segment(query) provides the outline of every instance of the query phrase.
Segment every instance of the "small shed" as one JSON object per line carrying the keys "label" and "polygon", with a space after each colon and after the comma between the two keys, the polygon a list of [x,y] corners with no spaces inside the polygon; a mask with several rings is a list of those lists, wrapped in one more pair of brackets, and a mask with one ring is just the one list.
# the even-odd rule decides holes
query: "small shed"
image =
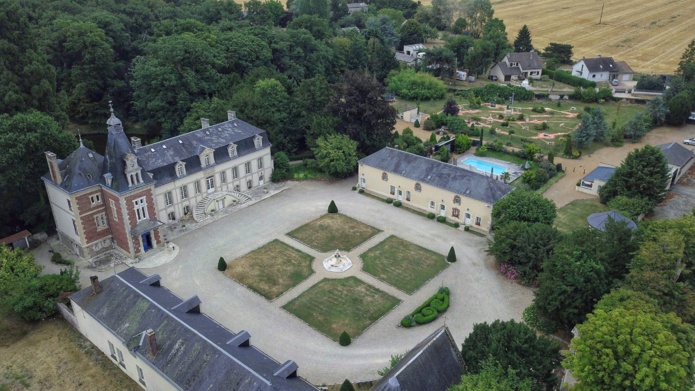
{"label": "small shed", "polygon": [[32,235],[30,231],[26,230],[22,231],[14,234],[1,239],[0,238],[0,243],[9,246],[13,248],[28,249],[30,248],[29,242],[28,238]]}
{"label": "small shed", "polygon": [[605,227],[609,219],[613,221],[620,222],[624,222],[629,229],[633,230],[633,231],[637,229],[637,225],[630,219],[624,216],[616,211],[609,211],[607,212],[601,212],[592,214],[588,216],[587,221],[591,227],[600,231],[605,232]]}
{"label": "small shed", "polygon": [[419,108],[415,105],[407,104],[397,104],[396,107],[398,114],[398,118],[403,120],[407,122],[413,123],[417,120],[420,120]]}

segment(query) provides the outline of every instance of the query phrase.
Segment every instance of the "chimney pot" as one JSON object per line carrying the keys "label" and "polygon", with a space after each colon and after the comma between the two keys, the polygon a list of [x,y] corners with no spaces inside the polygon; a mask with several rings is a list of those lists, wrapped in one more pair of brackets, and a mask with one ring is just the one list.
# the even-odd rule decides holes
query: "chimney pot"
{"label": "chimney pot", "polygon": [[93,291],[93,295],[97,294],[102,291],[102,288],[99,281],[98,276],[91,276],[90,278],[91,284]]}
{"label": "chimney pot", "polygon": [[134,136],[130,138],[132,148],[135,149],[142,147],[142,142],[140,138],[138,137],[134,137]]}
{"label": "chimney pot", "polygon": [[228,121],[231,121],[236,119],[236,115],[235,111],[229,110],[227,111],[228,117]]}
{"label": "chimney pot", "polygon": [[201,124],[202,128],[206,128],[210,126],[209,123],[209,119],[205,118],[201,118]]}
{"label": "chimney pot", "polygon": [[61,175],[57,160],[57,156],[53,153],[49,151],[45,152],[45,153],[50,175],[53,182],[59,185],[62,183],[62,175]]}
{"label": "chimney pot", "polygon": [[149,328],[146,332],[146,337],[148,344],[152,357],[156,356],[158,352],[158,347],[154,330],[150,329]]}

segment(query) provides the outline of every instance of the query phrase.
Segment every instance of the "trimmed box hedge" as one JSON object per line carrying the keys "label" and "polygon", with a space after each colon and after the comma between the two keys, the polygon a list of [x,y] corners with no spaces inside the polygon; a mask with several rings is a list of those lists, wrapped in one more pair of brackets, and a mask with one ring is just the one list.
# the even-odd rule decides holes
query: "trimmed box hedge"
{"label": "trimmed box hedge", "polygon": [[450,290],[446,287],[441,287],[438,291],[438,293],[429,298],[419,307],[401,320],[401,327],[412,327],[419,324],[426,324],[432,322],[437,318],[439,313],[447,312],[450,302]]}

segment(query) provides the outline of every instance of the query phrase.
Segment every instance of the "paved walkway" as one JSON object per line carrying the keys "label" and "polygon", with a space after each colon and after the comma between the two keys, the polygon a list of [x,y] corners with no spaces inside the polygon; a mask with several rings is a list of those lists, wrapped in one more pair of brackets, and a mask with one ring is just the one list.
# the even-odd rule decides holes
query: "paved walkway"
{"label": "paved walkway", "polygon": [[[281,362],[288,359],[295,360],[299,366],[299,374],[315,384],[337,383],[347,378],[353,381],[363,381],[378,378],[376,371],[387,365],[391,354],[404,353],[445,322],[451,329],[457,344],[461,344],[476,323],[498,319],[520,319],[523,310],[532,300],[532,291],[502,278],[495,269],[493,260],[485,255],[486,239],[436,222],[351,191],[353,179],[333,183],[304,182],[293,185],[287,190],[179,237],[173,241],[179,248],[178,256],[166,265],[141,270],[147,274],[159,273],[164,285],[182,298],[197,294],[202,301],[202,311],[233,331],[247,330],[252,336],[252,343]],[[369,328],[348,347],[342,347],[284,310],[279,308],[324,277],[340,277],[354,275],[404,301],[399,306]],[[276,238],[319,258],[314,263],[315,274],[271,303],[216,270],[217,260],[222,255],[229,262]],[[459,260],[412,295],[408,295],[362,272],[358,254],[392,234],[445,255],[451,245],[455,246]],[[286,236],[287,232],[326,213],[330,200],[335,200],[340,212],[385,231],[348,253],[354,264],[351,269],[339,275],[324,270],[321,263],[328,253],[319,253]],[[411,329],[398,328],[401,319],[435,292],[440,285],[450,286],[452,293],[451,307],[445,316],[430,324]]]}

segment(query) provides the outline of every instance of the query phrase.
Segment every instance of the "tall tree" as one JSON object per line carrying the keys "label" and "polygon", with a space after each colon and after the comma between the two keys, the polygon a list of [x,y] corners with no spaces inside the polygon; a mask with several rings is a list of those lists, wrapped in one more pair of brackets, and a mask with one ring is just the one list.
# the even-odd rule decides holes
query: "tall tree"
{"label": "tall tree", "polygon": [[367,41],[371,38],[376,38],[380,40],[382,44],[389,48],[393,48],[398,44],[400,37],[389,16],[383,15],[378,15],[378,16],[367,19],[366,28],[363,32]]}
{"label": "tall tree", "polygon": [[393,51],[381,44],[379,40],[375,38],[371,38],[367,44],[367,48],[369,59],[368,69],[375,76],[378,81],[383,82],[391,71],[398,69],[399,65],[393,54]]}
{"label": "tall tree", "polygon": [[480,373],[486,368],[488,360],[499,363],[502,369],[513,370],[520,380],[529,380],[534,384],[534,389],[552,389],[557,381],[553,371],[561,363],[560,344],[544,336],[537,336],[535,332],[523,323],[518,323],[513,320],[507,321],[496,320],[490,324],[486,323],[475,324],[472,331],[464,341],[462,348],[462,355],[468,371],[473,374]]}
{"label": "tall tree", "polygon": [[532,43],[531,33],[526,24],[525,23],[519,31],[517,36],[513,44],[515,52],[529,52],[534,49]]}
{"label": "tall tree", "polygon": [[0,216],[0,235],[4,236],[16,232],[15,228],[28,227],[33,230],[50,230],[53,221],[41,178],[48,170],[44,151],[51,151],[60,157],[65,158],[79,145],[72,134],[63,131],[58,124],[48,115],[34,110],[30,111],[13,115],[0,115],[0,147],[3,152],[0,156],[0,203],[4,204],[3,212]]}
{"label": "tall tree", "polygon": [[483,39],[476,40],[473,46],[466,55],[464,64],[471,72],[477,76],[486,72],[494,60],[496,46],[493,42]]}
{"label": "tall tree", "polygon": [[457,61],[459,66],[463,66],[467,54],[469,50],[474,44],[474,40],[469,36],[454,36],[450,37],[446,40],[445,47],[451,50],[455,53]]}
{"label": "tall tree", "polygon": [[316,40],[325,40],[331,38],[334,34],[333,30],[326,19],[321,18],[315,15],[302,15],[292,20],[286,28],[295,30],[302,29],[308,30]]}
{"label": "tall tree", "polygon": [[[573,353],[569,354],[564,364],[579,381],[577,389],[588,390],[624,390],[629,391],[676,390],[687,391],[693,388],[693,342],[695,338],[691,328],[681,323],[679,319],[672,314],[667,315],[644,312],[636,309],[625,309],[619,308],[608,312],[601,310],[589,315],[586,322],[578,326],[579,337],[573,339],[570,348]],[[679,338],[685,342],[679,342]]]}
{"label": "tall tree", "polygon": [[329,19],[330,15],[330,11],[329,2],[326,0],[293,0],[290,7],[290,11],[294,14],[298,16],[305,15],[315,15],[324,19]]}
{"label": "tall tree", "polygon": [[494,240],[488,241],[488,252],[496,257],[499,262],[513,266],[519,274],[522,281],[533,283],[542,271],[542,265],[553,253],[555,245],[560,241],[561,235],[556,229],[549,225],[541,223],[532,223],[513,221],[494,231]]}
{"label": "tall tree", "polygon": [[589,108],[589,110],[583,114],[580,125],[574,133],[574,141],[575,145],[578,149],[582,149],[589,145],[589,143],[602,141],[608,136],[609,132],[608,126],[606,123],[603,111],[599,107]]}
{"label": "tall tree", "polygon": [[313,150],[319,169],[330,175],[340,178],[344,178],[354,173],[357,168],[357,143],[346,136],[341,134],[330,134],[332,135],[322,136],[317,140],[317,145]]}
{"label": "tall tree", "polygon": [[218,72],[220,57],[216,49],[211,46],[208,41],[190,34],[164,36],[146,48],[146,56],[134,61],[132,85],[134,92],[135,107],[143,124],[153,131],[163,131],[164,138],[176,135],[179,127],[192,104],[214,94],[221,78]]}
{"label": "tall tree", "polygon": [[492,211],[492,216],[495,227],[501,227],[513,221],[519,221],[533,223],[537,222],[552,225],[556,215],[556,207],[554,203],[535,192],[516,189],[494,204]]}
{"label": "tall tree", "polygon": [[680,62],[679,60],[679,65],[676,73],[684,79],[686,80],[689,66],[695,64],[695,39],[691,40],[686,49],[682,55]]}
{"label": "tall tree", "polygon": [[56,69],[50,65],[46,56],[42,54],[35,35],[35,31],[29,23],[26,10],[18,0],[1,0],[0,5],[0,39],[0,58],[7,60],[0,61],[0,113],[11,115],[31,109],[35,109],[49,113],[58,119],[65,119],[56,96]]}
{"label": "tall tree", "polygon": [[434,75],[438,77],[446,78],[450,78],[455,75],[456,67],[456,58],[454,53],[450,50],[444,47],[435,47],[426,51],[425,59],[426,65],[426,69]]}
{"label": "tall tree", "polygon": [[648,200],[652,208],[665,199],[666,187],[670,179],[667,161],[661,150],[650,145],[646,145],[629,153],[623,162],[615,171],[611,177],[599,191],[600,201],[605,204],[618,195],[622,195],[632,198],[642,197]]}
{"label": "tall tree", "polygon": [[494,46],[494,50],[490,56],[493,61],[499,61],[512,49],[509,43],[505,25],[503,21],[497,18],[493,18],[487,23],[485,25],[483,29],[483,39],[493,44]]}
{"label": "tall tree", "polygon": [[358,142],[358,149],[361,153],[370,154],[384,147],[392,137],[391,133],[396,121],[396,111],[382,97],[385,91],[382,85],[367,75],[350,72],[345,75],[344,82],[334,85],[334,94],[327,107],[328,112],[334,115],[339,121],[336,128],[337,132],[347,135],[352,139]]}
{"label": "tall tree", "polygon": [[668,111],[665,122],[669,125],[674,126],[680,126],[684,124],[688,118],[692,109],[695,105],[695,100],[690,91],[682,91],[668,101]]}
{"label": "tall tree", "polygon": [[400,41],[398,45],[398,49],[402,50],[404,45],[407,45],[419,43],[424,43],[424,34],[422,26],[418,21],[413,19],[409,19],[401,26],[400,31]]}
{"label": "tall tree", "polygon": [[494,11],[489,0],[472,0],[465,9],[465,15],[467,20],[468,30],[469,34],[474,38],[480,38],[482,35],[484,25],[493,18]]}
{"label": "tall tree", "polygon": [[658,96],[646,103],[647,108],[652,120],[652,124],[656,126],[662,126],[665,122],[668,111],[668,107],[661,96]]}
{"label": "tall tree", "polygon": [[504,368],[498,363],[491,360],[486,360],[480,372],[473,374],[467,374],[463,376],[460,383],[449,388],[448,391],[529,391],[534,390],[533,384],[530,379],[521,379],[515,370],[508,368]]}
{"label": "tall tree", "polygon": [[427,21],[431,26],[441,31],[448,29],[452,23],[454,14],[455,5],[453,0],[432,0],[431,19]]}
{"label": "tall tree", "polygon": [[550,58],[556,58],[560,63],[567,64],[572,64],[573,46],[569,44],[554,43],[550,43],[544,50],[544,56]]}
{"label": "tall tree", "polygon": [[115,79],[116,73],[115,54],[112,47],[112,40],[106,36],[105,32],[94,23],[60,19],[54,22],[53,29],[53,36],[50,46],[52,60],[58,71],[58,83],[60,90],[67,94],[68,114],[72,119],[84,122],[101,123],[107,116],[108,105],[113,87],[116,83]]}

